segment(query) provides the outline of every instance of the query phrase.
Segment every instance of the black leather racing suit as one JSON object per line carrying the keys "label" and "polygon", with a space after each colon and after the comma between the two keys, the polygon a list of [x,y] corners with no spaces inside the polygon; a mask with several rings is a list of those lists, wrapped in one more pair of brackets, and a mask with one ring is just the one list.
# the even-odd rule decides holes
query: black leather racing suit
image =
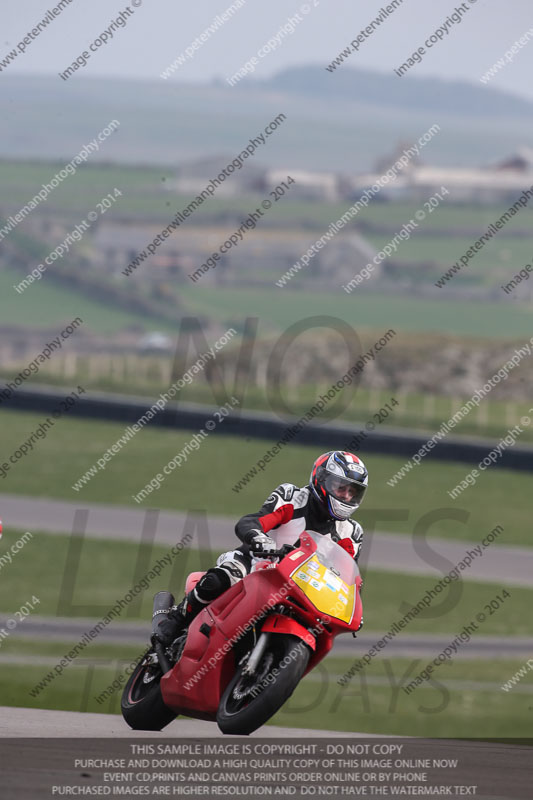
{"label": "black leather racing suit", "polygon": [[278,548],[285,544],[294,544],[304,530],[311,530],[324,535],[328,535],[336,542],[347,537],[352,540],[355,552],[354,559],[358,560],[363,538],[363,530],[360,524],[353,520],[338,521],[330,517],[309,486],[301,488],[289,483],[283,483],[271,493],[258,512],[243,516],[236,524],[235,529],[236,534],[243,543],[241,547],[223,554],[217,559],[216,566],[228,572],[232,585],[249,573],[252,565],[252,559],[249,553],[249,545],[255,533],[265,533],[273,538]]}

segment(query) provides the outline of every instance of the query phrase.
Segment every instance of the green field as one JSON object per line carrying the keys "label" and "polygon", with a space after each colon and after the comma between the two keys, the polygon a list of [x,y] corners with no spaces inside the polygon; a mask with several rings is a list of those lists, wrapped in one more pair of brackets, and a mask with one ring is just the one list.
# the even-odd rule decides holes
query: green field
{"label": "green field", "polygon": [[[169,199],[168,194],[163,191],[166,171],[157,167],[143,168],[134,168],[116,165],[80,166],[74,176],[69,176],[49,194],[45,202],[39,207],[46,208],[46,213],[55,212],[69,217],[73,215],[85,217],[103,197],[115,188],[119,188],[123,193],[114,209],[109,210],[110,218],[113,214],[138,213],[151,208],[155,214],[169,212],[166,203]],[[65,163],[44,163],[10,162],[1,161],[0,166],[0,181],[6,194],[7,203],[3,207],[3,211],[9,209],[9,213],[15,213],[37,194],[43,185],[49,183],[56,174],[64,167]]]}
{"label": "green field", "polygon": [[[282,289],[273,285],[281,276],[283,271],[271,270],[272,287],[249,288],[179,285],[174,288],[182,304],[180,314],[192,316],[199,315],[221,323],[225,329],[240,322],[244,316],[259,317],[259,335],[288,330],[297,320],[326,315],[346,321],[358,330],[387,331],[390,327],[398,331],[449,333],[459,336],[495,338],[494,320],[498,319],[500,339],[527,339],[531,336],[532,314],[529,304],[511,301],[498,303],[449,300],[444,289],[442,299],[436,299],[380,294],[365,289],[348,295],[340,286],[332,286],[332,292],[314,291],[304,287],[295,279]],[[112,333],[133,325],[145,329],[178,330],[179,319],[174,327],[163,320],[113,308],[84,297],[82,293],[60,286],[45,273],[42,278],[19,295],[13,287],[25,277],[23,273],[6,268],[0,275],[0,293],[10,301],[2,304],[3,324],[20,324],[21,318],[29,328],[57,327],[59,321],[80,316],[87,320],[88,327],[97,332]]]}
{"label": "green field", "polygon": [[[303,486],[307,483],[310,467],[318,453],[315,447],[297,445],[297,439],[284,449],[239,493],[231,490],[273,444],[267,441],[225,436],[213,432],[164,483],[140,505],[132,499],[191,439],[194,433],[151,427],[143,429],[80,492],[71,487],[123,433],[126,425],[65,417],[58,420],[45,439],[39,439],[32,452],[12,466],[0,483],[1,492],[71,500],[80,506],[92,502],[128,505],[133,508],[154,507],[182,510],[206,509],[210,514],[221,514],[236,518],[258,508],[276,485],[287,480]],[[451,501],[446,491],[453,489],[471,469],[471,465],[426,460],[393,488],[386,483],[405,462],[399,457],[367,455],[362,447],[361,453],[370,471],[370,488],[358,518],[365,527],[378,515],[377,528],[409,534],[422,515],[442,508],[442,518],[430,527],[428,534],[478,542],[499,523],[505,528],[500,544],[530,546],[530,514],[524,499],[529,493],[530,477],[528,473],[491,468],[455,501]],[[0,410],[5,460],[25,442],[42,421],[41,415]],[[469,516],[465,524],[448,520],[446,509],[464,509]],[[393,520],[379,522],[379,514],[395,509]]]}
{"label": "green field", "polygon": [[[425,268],[423,272],[418,269],[417,273],[419,282],[425,281],[434,282],[467,252],[479,237],[479,233],[466,236],[451,235],[447,233],[428,236],[415,232],[409,240],[401,242],[392,260],[399,260],[407,269],[410,263],[414,269],[422,263],[435,266]],[[468,263],[456,283],[480,281],[486,285],[505,284],[528,263],[530,264],[533,256],[530,239],[525,238],[497,238],[487,243],[479,254]],[[369,234],[366,238],[380,251],[392,238],[392,234]],[[406,277],[404,268],[397,277]]]}
{"label": "green field", "polygon": [[519,337],[528,340],[531,335],[533,315],[530,305],[518,303],[461,302],[456,299],[448,300],[443,289],[443,299],[415,298],[404,296],[378,294],[370,291],[345,293],[339,285],[333,292],[313,291],[303,287],[295,277],[283,290],[273,285],[281,276],[281,270],[272,274],[272,288],[262,286],[260,290],[235,287],[213,287],[185,286],[180,288],[180,294],[190,313],[206,315],[225,324],[242,318],[244,309],[247,316],[260,318],[260,329],[286,330],[297,321],[320,315],[330,315],[344,320],[359,330],[363,328],[387,331],[390,327],[397,331],[453,333],[458,336],[494,338],[496,332],[494,320],[498,319],[497,330],[500,341]]}
{"label": "green field", "polygon": [[[10,235],[27,265],[25,270],[13,270],[5,266],[0,281],[0,293],[13,301],[4,304],[3,317],[4,324],[17,324],[22,316],[30,327],[47,327],[61,318],[65,308],[76,308],[75,316],[85,314],[91,329],[108,333],[136,325],[145,330],[148,326],[176,330],[179,315],[201,315],[226,325],[237,324],[245,315],[260,318],[260,334],[288,329],[296,320],[327,314],[344,320],[360,330],[366,328],[418,332],[423,331],[452,333],[459,336],[495,338],[494,320],[497,316],[506,339],[528,336],[531,329],[531,305],[502,295],[500,302],[476,301],[459,301],[444,288],[437,298],[410,297],[406,292],[383,294],[372,291],[372,284],[364,284],[348,295],[339,280],[329,282],[328,291],[314,291],[309,285],[310,270],[304,270],[282,288],[275,285],[285,271],[274,261],[271,268],[260,277],[250,272],[247,281],[261,279],[260,284],[217,286],[201,283],[192,286],[185,278],[171,278],[153,294],[157,287],[138,276],[126,284],[122,276],[97,276],[90,270],[87,277],[97,282],[103,301],[96,302],[84,296],[85,289],[72,290],[60,282],[61,275],[68,277],[73,269],[89,269],[78,261],[89,240],[79,247],[72,258],[66,256],[20,295],[13,288],[43,260],[52,246],[29,236],[22,225]],[[475,240],[467,230],[463,236],[451,235],[436,230],[434,236],[414,236],[402,244],[397,256],[399,260],[408,264],[404,269],[417,272],[417,280],[433,282],[444,270],[444,266],[454,264]],[[528,238],[499,239],[487,244],[483,253],[457,277],[455,286],[479,281],[499,284],[507,281],[531,259]],[[137,295],[152,304],[146,313],[129,312],[128,307],[115,309],[111,297],[105,302],[105,291],[111,286],[133,300]],[[370,239],[378,249],[390,240],[391,232],[371,233]],[[309,231],[309,244],[314,243],[317,233]],[[425,265],[422,273],[416,271],[420,264]],[[378,210],[385,214],[388,206]]]}
{"label": "green field", "polygon": [[63,326],[79,316],[83,319],[87,329],[96,333],[113,334],[128,327],[140,330],[161,330],[168,331],[177,330],[179,325],[173,326],[154,317],[149,317],[136,312],[130,312],[117,308],[113,305],[87,298],[80,292],[61,286],[50,280],[45,271],[41,280],[32,284],[20,295],[14,288],[26,277],[21,271],[5,268],[0,273],[0,289],[2,317],[2,325],[20,325],[24,323],[25,328],[47,329],[59,332]]}

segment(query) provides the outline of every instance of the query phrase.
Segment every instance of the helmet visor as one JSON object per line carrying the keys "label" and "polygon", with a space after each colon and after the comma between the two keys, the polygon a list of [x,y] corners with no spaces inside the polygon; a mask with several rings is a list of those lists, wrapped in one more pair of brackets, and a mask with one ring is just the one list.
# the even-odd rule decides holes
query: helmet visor
{"label": "helmet visor", "polygon": [[334,475],[327,475],[325,482],[325,489],[331,496],[340,501],[349,505],[357,506],[361,503],[367,488],[366,486],[358,482]]}

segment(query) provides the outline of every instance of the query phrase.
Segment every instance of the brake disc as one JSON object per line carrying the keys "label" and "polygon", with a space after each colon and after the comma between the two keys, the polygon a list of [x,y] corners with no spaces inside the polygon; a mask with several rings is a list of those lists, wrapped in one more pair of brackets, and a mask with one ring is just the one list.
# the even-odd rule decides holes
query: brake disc
{"label": "brake disc", "polygon": [[[263,659],[261,672],[250,676],[242,676],[234,688],[232,693],[234,700],[242,700],[252,693],[253,689],[264,680],[270,669],[274,658],[273,653],[268,652]],[[249,686],[241,686],[241,684],[248,682],[249,682]]]}

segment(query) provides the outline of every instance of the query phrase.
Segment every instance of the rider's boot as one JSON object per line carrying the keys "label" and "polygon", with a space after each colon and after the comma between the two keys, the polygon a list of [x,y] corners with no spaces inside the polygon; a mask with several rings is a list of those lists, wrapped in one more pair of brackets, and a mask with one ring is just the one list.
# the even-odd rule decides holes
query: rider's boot
{"label": "rider's boot", "polygon": [[155,634],[156,638],[165,646],[170,645],[181,633],[187,629],[198,613],[227,589],[232,583],[226,570],[219,568],[212,568],[205,573],[194,588],[188,593],[178,605],[173,607],[159,624]]}

